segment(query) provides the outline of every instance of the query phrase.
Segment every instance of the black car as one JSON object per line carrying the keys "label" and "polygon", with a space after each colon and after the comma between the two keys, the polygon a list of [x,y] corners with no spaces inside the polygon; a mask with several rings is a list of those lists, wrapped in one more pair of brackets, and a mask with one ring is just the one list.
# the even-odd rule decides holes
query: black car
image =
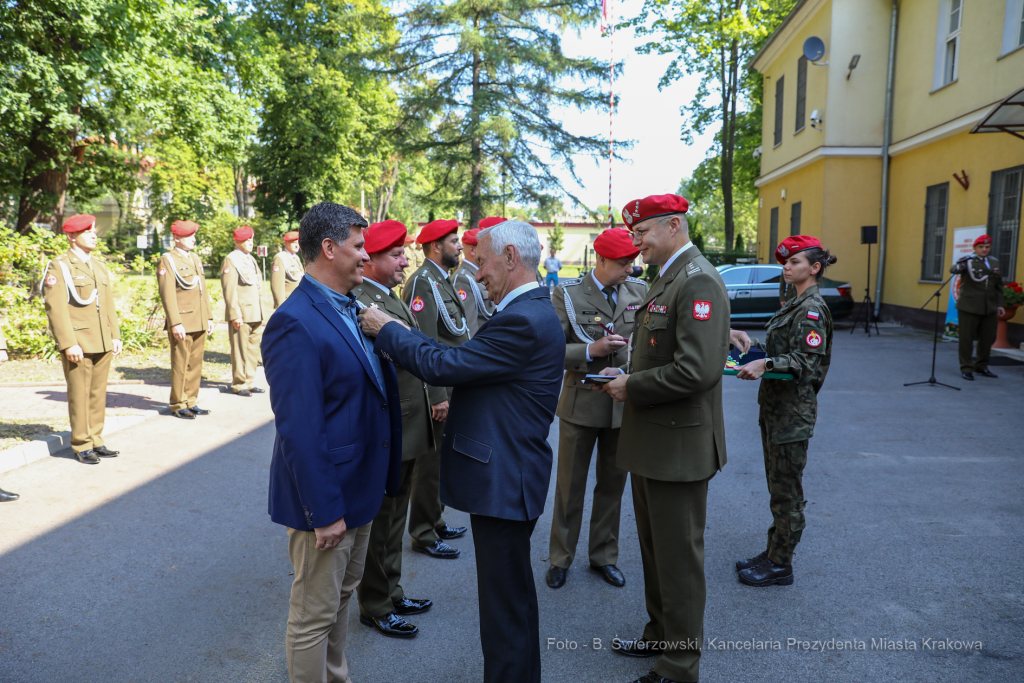
{"label": "black car", "polygon": [[[732,321],[758,321],[770,319],[780,309],[779,285],[783,270],[782,266],[769,264],[733,265],[717,266],[727,288],[730,300]],[[834,320],[846,317],[852,313],[854,305],[850,284],[822,277],[818,284],[820,293],[828,306]]]}

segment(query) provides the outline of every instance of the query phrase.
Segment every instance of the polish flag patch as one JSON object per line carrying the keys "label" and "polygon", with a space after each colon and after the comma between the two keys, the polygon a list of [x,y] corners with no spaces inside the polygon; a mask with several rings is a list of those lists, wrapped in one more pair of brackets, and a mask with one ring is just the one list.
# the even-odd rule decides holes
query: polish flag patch
{"label": "polish flag patch", "polygon": [[711,302],[707,301],[695,300],[693,304],[693,317],[698,320],[706,320],[710,319],[711,313]]}
{"label": "polish flag patch", "polygon": [[819,320],[820,317],[818,312],[813,310],[809,310],[807,313],[807,318],[810,319],[815,320]]}
{"label": "polish flag patch", "polygon": [[55,276],[51,274],[51,275],[47,276],[45,283],[48,286],[54,286],[57,284],[57,280]]}
{"label": "polish flag patch", "polygon": [[461,300],[465,301],[467,298],[467,294],[465,290],[463,289],[458,289],[458,294]]}
{"label": "polish flag patch", "polygon": [[422,298],[417,295],[413,300],[410,307],[413,312],[419,312],[423,310],[425,306],[424,302]]}
{"label": "polish flag patch", "polygon": [[809,347],[815,348],[821,345],[822,341],[822,337],[816,332],[812,330],[806,337],[805,341]]}

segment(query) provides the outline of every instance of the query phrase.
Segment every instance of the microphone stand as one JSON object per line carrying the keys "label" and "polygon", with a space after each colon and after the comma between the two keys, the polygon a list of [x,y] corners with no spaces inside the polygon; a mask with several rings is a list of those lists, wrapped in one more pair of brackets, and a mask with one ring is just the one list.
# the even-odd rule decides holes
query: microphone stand
{"label": "microphone stand", "polygon": [[917,312],[923,311],[933,297],[935,300],[935,309],[933,347],[931,370],[931,374],[928,380],[919,382],[905,383],[904,386],[925,385],[931,385],[940,386],[960,391],[961,388],[939,382],[936,380],[935,373],[937,346],[938,336],[939,338],[940,296],[943,289],[951,280],[957,274],[955,273],[939,286],[939,287]]}

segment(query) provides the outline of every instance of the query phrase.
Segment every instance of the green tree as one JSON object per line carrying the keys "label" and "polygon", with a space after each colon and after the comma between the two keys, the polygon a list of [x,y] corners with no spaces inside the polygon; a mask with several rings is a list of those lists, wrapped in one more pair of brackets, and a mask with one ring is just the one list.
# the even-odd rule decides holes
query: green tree
{"label": "green tree", "polygon": [[548,248],[553,249],[557,252],[561,251],[564,245],[564,231],[560,223],[556,220],[553,227],[548,230]]}
{"label": "green tree", "polygon": [[231,165],[212,161],[203,162],[193,149],[178,138],[157,139],[153,147],[156,162],[149,174],[152,211],[152,218],[168,228],[173,221],[181,219],[204,223],[230,203],[234,190],[234,178]]}

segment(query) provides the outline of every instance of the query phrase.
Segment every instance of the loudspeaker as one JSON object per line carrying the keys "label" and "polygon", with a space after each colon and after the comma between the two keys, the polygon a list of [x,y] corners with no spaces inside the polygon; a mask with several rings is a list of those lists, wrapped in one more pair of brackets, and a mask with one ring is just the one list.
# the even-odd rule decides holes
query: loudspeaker
{"label": "loudspeaker", "polygon": [[861,244],[876,244],[878,240],[878,226],[861,226]]}

